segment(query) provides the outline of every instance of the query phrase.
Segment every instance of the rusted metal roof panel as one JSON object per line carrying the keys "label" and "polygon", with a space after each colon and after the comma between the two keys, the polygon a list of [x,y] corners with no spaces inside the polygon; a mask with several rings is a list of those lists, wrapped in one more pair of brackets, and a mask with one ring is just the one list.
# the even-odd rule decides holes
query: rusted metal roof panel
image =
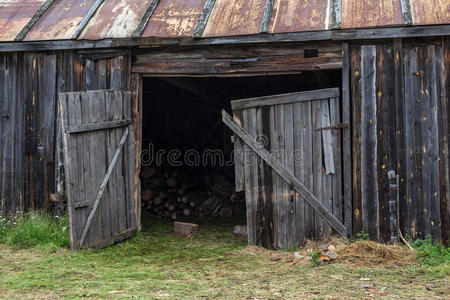
{"label": "rusted metal roof panel", "polygon": [[142,35],[142,37],[170,37],[191,36],[196,25],[199,20],[200,15],[205,4],[205,0],[160,0],[147,26]]}
{"label": "rusted metal roof panel", "polygon": [[450,24],[450,0],[415,0],[411,2],[411,7],[413,19],[413,23],[416,25],[422,25],[445,24]]}
{"label": "rusted metal roof panel", "polygon": [[42,6],[44,0],[0,0],[0,41],[13,41],[16,36],[29,21],[33,16],[38,9]]}
{"label": "rusted metal roof panel", "polygon": [[209,18],[208,23],[203,33],[203,37],[224,36],[244,35],[253,34],[258,34],[260,29],[261,24],[266,1],[256,0],[216,0],[214,7]]}
{"label": "rusted metal roof panel", "polygon": [[357,28],[381,26],[398,25],[403,23],[401,7],[400,1],[396,0],[342,0],[342,13],[341,22],[342,28]]}
{"label": "rusted metal roof panel", "polygon": [[79,39],[97,40],[107,38],[125,38],[131,36],[141,21],[148,7],[152,1],[150,0],[142,0],[138,1],[134,0],[106,0],[100,7],[88,23],[86,27],[80,35]]}
{"label": "rusted metal roof panel", "polygon": [[327,1],[319,0],[275,0],[270,29],[269,32],[273,33],[294,32],[301,31],[326,30],[327,5]]}
{"label": "rusted metal roof panel", "polygon": [[49,40],[70,39],[85,15],[96,0],[56,0],[39,20],[25,37],[24,41],[43,40]]}

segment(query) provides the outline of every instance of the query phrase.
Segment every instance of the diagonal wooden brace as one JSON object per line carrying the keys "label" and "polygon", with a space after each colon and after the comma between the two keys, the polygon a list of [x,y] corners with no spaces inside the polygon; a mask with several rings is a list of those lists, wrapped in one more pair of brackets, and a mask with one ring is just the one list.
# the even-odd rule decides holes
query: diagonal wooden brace
{"label": "diagonal wooden brace", "polygon": [[100,187],[95,201],[92,207],[85,225],[83,229],[80,241],[79,248],[81,248],[84,242],[89,229],[93,218],[98,207],[101,199],[102,198],[107,184],[109,180],[115,165],[122,150],[129,133],[128,127],[126,127],[118,147],[112,160],[110,164],[104,177]]}
{"label": "diagonal wooden brace", "polygon": [[327,223],[343,237],[347,238],[347,229],[299,180],[275,158],[275,156],[257,143],[255,143],[256,139],[252,134],[235,122],[232,118],[226,111],[222,110],[222,118],[224,123],[241,139],[259,156],[274,170],[290,185],[292,186],[323,219]]}

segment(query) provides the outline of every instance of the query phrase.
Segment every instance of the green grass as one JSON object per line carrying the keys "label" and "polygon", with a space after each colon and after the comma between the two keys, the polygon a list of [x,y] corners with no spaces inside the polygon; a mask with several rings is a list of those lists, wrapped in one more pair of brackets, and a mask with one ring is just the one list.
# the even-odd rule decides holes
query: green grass
{"label": "green grass", "polygon": [[[190,239],[173,235],[172,222],[155,220],[144,223],[144,230],[135,237],[124,242],[101,250],[89,250],[73,252],[64,247],[56,251],[38,246],[19,250],[17,244],[0,245],[0,298],[18,299],[35,298],[55,299],[62,298],[81,298],[114,299],[118,298],[163,299],[305,299],[392,297],[403,298],[432,298],[445,297],[448,290],[448,274],[434,274],[432,268],[423,264],[402,268],[381,266],[363,267],[341,263],[335,263],[313,267],[309,262],[305,265],[293,265],[266,255],[257,255],[246,249],[246,240],[233,236],[232,229],[240,220],[221,220],[204,219],[199,222],[199,233]],[[361,277],[370,279],[376,289],[370,290],[361,287]],[[290,251],[282,255],[294,255]]]}
{"label": "green grass", "polygon": [[40,246],[56,249],[69,246],[68,223],[66,217],[62,218],[55,217],[43,212],[32,212],[24,214],[20,214],[14,217],[7,219],[0,216],[0,242],[19,248],[28,248]]}

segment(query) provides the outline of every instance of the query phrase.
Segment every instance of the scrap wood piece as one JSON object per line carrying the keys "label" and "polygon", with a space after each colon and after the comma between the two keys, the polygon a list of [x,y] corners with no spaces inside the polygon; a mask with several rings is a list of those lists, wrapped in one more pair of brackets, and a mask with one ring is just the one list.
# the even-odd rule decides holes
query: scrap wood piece
{"label": "scrap wood piece", "polygon": [[174,233],[178,235],[187,236],[191,236],[197,233],[198,229],[198,225],[196,224],[180,222],[174,222]]}

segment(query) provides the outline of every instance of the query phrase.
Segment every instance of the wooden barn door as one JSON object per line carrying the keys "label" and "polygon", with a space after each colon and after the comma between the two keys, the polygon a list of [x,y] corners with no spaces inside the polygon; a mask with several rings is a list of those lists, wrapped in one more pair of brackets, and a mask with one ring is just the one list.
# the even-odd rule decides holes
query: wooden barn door
{"label": "wooden barn door", "polygon": [[311,91],[232,101],[233,118],[223,111],[223,121],[234,131],[236,183],[237,190],[245,190],[246,196],[249,244],[255,244],[270,248],[278,248],[285,249],[301,245],[305,238],[318,238],[330,234],[333,229],[344,237],[348,234],[343,222],[343,168],[350,170],[351,166],[343,166],[341,140],[343,130],[348,130],[348,124],[341,123],[341,108],[338,88]]}
{"label": "wooden barn door", "polygon": [[133,130],[131,119],[131,93],[127,91],[100,90],[96,91],[63,93],[59,93],[59,106],[64,135],[64,152],[66,183],[70,231],[71,249],[90,248],[100,248],[125,239],[135,234],[137,230],[137,207],[134,192],[135,159]]}

